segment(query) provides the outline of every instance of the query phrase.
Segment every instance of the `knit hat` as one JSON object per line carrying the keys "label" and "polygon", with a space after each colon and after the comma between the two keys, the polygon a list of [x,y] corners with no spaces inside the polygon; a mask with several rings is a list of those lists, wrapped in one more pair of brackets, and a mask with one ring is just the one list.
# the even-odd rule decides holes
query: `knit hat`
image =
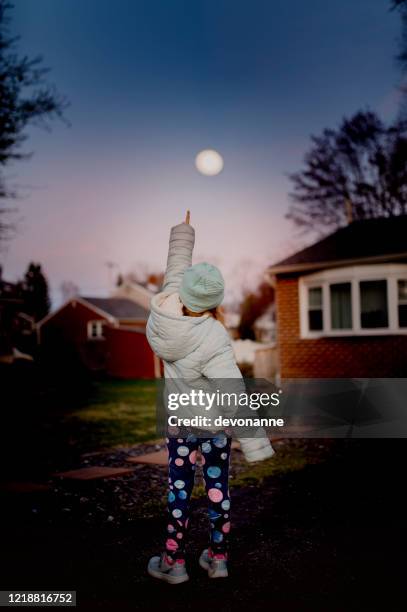
{"label": "knit hat", "polygon": [[219,269],[209,263],[203,262],[189,267],[185,270],[179,291],[179,295],[182,302],[190,311],[198,313],[211,309],[217,306],[222,302],[224,295],[224,280]]}

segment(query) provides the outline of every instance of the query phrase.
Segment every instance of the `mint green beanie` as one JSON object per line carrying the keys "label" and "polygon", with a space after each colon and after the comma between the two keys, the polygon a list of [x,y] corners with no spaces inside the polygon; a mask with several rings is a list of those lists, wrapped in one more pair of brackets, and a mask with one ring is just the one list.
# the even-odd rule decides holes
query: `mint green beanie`
{"label": "mint green beanie", "polygon": [[185,270],[182,280],[179,292],[180,298],[183,304],[192,312],[202,312],[213,308],[217,306],[222,302],[224,295],[224,280],[219,269],[209,263],[203,262],[191,266]]}

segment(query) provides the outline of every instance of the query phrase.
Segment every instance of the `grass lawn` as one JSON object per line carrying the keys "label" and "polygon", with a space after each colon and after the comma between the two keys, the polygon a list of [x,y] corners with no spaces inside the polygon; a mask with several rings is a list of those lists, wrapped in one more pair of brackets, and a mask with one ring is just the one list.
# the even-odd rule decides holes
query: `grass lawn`
{"label": "grass lawn", "polygon": [[63,418],[63,426],[67,427],[70,432],[70,436],[79,448],[87,452],[153,440],[157,437],[156,430],[156,387],[154,381],[137,380],[133,381],[111,381],[95,383],[91,392],[81,406],[65,414]]}
{"label": "grass lawn", "polygon": [[155,400],[156,394],[155,381],[142,380],[90,382],[81,386],[67,377],[55,385],[53,380],[39,379],[23,385],[17,380],[12,380],[6,390],[2,413],[3,424],[0,451],[0,460],[8,464],[7,478],[42,478],[54,471],[77,466],[81,453],[103,450],[116,446],[130,445],[156,439],[156,413]]}

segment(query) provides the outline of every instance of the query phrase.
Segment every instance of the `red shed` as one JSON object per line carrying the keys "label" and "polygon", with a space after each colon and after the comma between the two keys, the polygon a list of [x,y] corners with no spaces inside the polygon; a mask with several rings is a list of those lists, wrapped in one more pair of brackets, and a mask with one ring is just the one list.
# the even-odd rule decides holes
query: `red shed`
{"label": "red shed", "polygon": [[145,332],[148,310],[129,299],[120,297],[101,298],[76,296],[70,299],[57,310],[51,313],[39,322],[37,326],[38,340],[42,357],[49,362],[66,364],[68,360],[75,361],[94,373],[102,373],[119,378],[153,378],[159,371],[158,365],[145,336]]}

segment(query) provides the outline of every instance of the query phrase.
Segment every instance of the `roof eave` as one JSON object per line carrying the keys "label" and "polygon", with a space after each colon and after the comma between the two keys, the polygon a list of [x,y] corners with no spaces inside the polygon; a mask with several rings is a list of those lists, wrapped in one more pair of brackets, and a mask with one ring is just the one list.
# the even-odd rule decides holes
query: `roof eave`
{"label": "roof eave", "polygon": [[329,261],[313,262],[304,262],[304,263],[270,266],[267,270],[268,274],[273,275],[299,273],[319,269],[326,269],[350,265],[376,263],[392,261],[396,261],[407,258],[407,252],[400,253],[357,258],[341,259]]}

